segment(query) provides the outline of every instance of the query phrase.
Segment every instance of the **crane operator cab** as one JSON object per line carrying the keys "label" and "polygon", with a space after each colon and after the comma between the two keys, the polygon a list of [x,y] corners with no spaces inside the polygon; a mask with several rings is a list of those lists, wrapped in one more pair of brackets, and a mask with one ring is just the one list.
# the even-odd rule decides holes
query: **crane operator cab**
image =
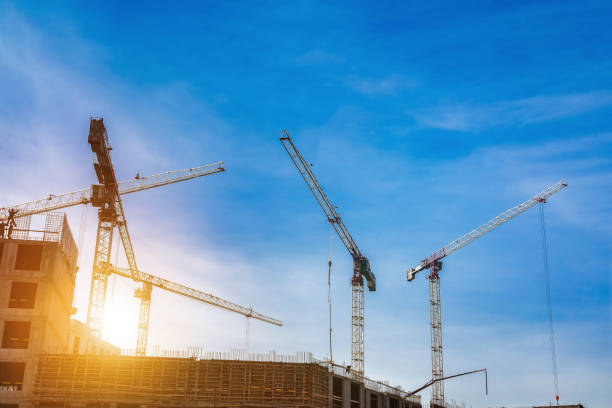
{"label": "crane operator cab", "polygon": [[369,260],[365,257],[361,257],[359,261],[360,271],[361,275],[366,279],[367,285],[369,291],[376,291],[376,280],[375,276],[372,272],[370,266]]}

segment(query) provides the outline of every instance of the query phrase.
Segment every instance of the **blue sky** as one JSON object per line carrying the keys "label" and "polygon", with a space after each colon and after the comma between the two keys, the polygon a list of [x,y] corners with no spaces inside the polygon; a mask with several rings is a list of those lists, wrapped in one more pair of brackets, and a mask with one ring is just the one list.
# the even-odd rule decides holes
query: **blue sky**
{"label": "blue sky", "polygon": [[[250,347],[255,351],[311,351],[320,358],[327,356],[327,267],[330,227],[278,140],[278,133],[286,127],[343,217],[360,248],[370,258],[379,291],[366,294],[366,374],[411,389],[430,378],[427,282],[423,277],[405,283],[405,271],[438,248],[564,177],[570,186],[550,199],[546,209],[553,303],[557,334],[561,402],[606,407],[612,364],[611,252],[612,128],[612,35],[608,27],[612,9],[606,2],[432,2],[426,6],[415,2],[285,2],[186,2],[175,5],[67,2],[0,2],[0,146],[3,202],[13,204],[84,187],[95,181],[86,137],[90,115],[103,115],[109,131],[116,171],[120,179],[225,160],[226,173],[125,197],[124,201],[139,266],[145,271],[191,285],[285,321],[283,329],[252,322]],[[546,403],[553,398],[537,208],[531,210],[448,258],[442,273],[443,327],[446,373],[488,367],[491,393],[485,398],[481,378],[467,377],[446,383],[447,397],[478,407]],[[216,352],[244,346],[244,318],[154,291],[149,343],[172,349],[197,345]],[[351,259],[337,238],[333,240],[334,359],[348,362]],[[133,284],[115,281],[105,336],[126,348],[134,345],[138,303],[129,297]],[[76,292],[79,319],[85,319],[96,213],[90,208]],[[74,235],[79,235],[81,209],[68,210]]]}

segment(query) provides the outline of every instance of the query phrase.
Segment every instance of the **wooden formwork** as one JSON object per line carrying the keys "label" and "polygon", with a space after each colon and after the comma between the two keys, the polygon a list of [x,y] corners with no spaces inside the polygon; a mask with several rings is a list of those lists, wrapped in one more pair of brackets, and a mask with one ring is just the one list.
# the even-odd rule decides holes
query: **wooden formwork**
{"label": "wooden formwork", "polygon": [[221,360],[201,360],[181,358],[75,355],[44,355],[39,358],[32,403],[38,406],[116,406],[128,404],[168,407],[186,406],[201,407],[328,407],[329,369],[314,363],[293,363]]}

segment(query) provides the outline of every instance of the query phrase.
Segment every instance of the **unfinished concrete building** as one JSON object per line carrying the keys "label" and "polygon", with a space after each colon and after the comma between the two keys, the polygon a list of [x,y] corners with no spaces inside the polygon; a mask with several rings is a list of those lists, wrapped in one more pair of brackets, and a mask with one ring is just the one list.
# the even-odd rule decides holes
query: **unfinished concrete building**
{"label": "unfinished concrete building", "polygon": [[[345,368],[318,362],[250,361],[232,359],[194,358],[69,355],[45,355],[40,357],[31,404],[37,407],[234,407],[272,407],[403,408],[421,408],[420,397],[408,397],[402,390],[367,379],[357,379],[346,373]],[[231,357],[226,353],[219,353],[218,357]]]}
{"label": "unfinished concrete building", "polygon": [[0,402],[3,408],[16,407],[31,395],[37,360],[42,353],[91,352],[93,347],[111,354],[119,354],[119,349],[98,339],[91,339],[86,326],[70,318],[74,311],[72,306],[77,268],[76,263],[78,252],[65,216],[59,213],[16,218],[16,227],[11,229],[10,238],[7,230],[0,239]]}

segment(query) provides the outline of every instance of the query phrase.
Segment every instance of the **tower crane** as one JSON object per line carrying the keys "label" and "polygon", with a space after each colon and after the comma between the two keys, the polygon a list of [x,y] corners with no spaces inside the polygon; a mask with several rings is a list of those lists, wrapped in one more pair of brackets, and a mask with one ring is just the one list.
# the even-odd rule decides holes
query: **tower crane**
{"label": "tower crane", "polygon": [[442,324],[441,319],[440,284],[439,273],[442,267],[441,259],[453,253],[537,204],[546,202],[547,198],[551,196],[567,186],[566,180],[562,180],[549,187],[536,196],[518,205],[507,210],[470,232],[458,238],[421,261],[419,265],[407,271],[407,281],[412,281],[417,273],[429,268],[429,274],[427,278],[429,282],[430,322],[432,373],[432,380],[438,380],[433,382],[431,407],[444,407],[444,383],[439,380],[443,378]]}
{"label": "tower crane", "polygon": [[[162,173],[147,177],[138,176],[132,180],[119,183],[116,180],[110,154],[111,149],[103,119],[91,118],[88,141],[94,154],[94,167],[99,183],[87,188],[60,195],[50,195],[45,198],[24,203],[16,206],[0,208],[0,219],[26,216],[55,210],[81,204],[90,204],[98,209],[98,225],[87,319],[88,324],[94,336],[101,337],[107,282],[108,277],[104,265],[110,263],[111,246],[114,227],[118,228],[130,269],[132,279],[138,282],[144,282],[137,268],[120,196],[126,194],[175,183],[225,171],[223,161],[199,167]],[[135,294],[141,301],[137,343],[136,351],[138,355],[145,355],[150,305],[150,297],[152,286],[145,281]]]}
{"label": "tower crane", "polygon": [[[137,266],[125,215],[111,158],[111,147],[108,140],[108,135],[102,118],[91,118],[88,142],[94,155],[93,161],[94,169],[100,184],[92,186],[92,205],[98,208],[98,224],[90,292],[90,300],[88,308],[87,321],[95,335],[99,337],[102,327],[108,275],[105,270],[104,265],[110,262],[113,230],[117,226],[133,281],[142,282]],[[134,294],[140,299],[140,310],[136,354],[144,356],[146,349],[152,285],[144,281]]]}
{"label": "tower crane", "polygon": [[[207,293],[152,275],[139,271],[139,279],[144,283],[186,297],[247,317],[278,326],[282,326],[283,322],[256,312],[251,308],[244,307]],[[110,264],[104,264],[107,275],[112,274],[116,274],[123,277],[133,279],[132,271],[128,268],[120,268]]]}
{"label": "tower crane", "polygon": [[349,252],[353,259],[353,274],[351,280],[351,370],[360,378],[364,375],[364,279],[365,278],[369,291],[376,291],[376,279],[371,270],[368,258],[363,255],[356,244],[335,208],[328,199],[316,178],[310,166],[301,155],[292,141],[287,130],[283,130],[279,139],[283,145],[334,229]]}

